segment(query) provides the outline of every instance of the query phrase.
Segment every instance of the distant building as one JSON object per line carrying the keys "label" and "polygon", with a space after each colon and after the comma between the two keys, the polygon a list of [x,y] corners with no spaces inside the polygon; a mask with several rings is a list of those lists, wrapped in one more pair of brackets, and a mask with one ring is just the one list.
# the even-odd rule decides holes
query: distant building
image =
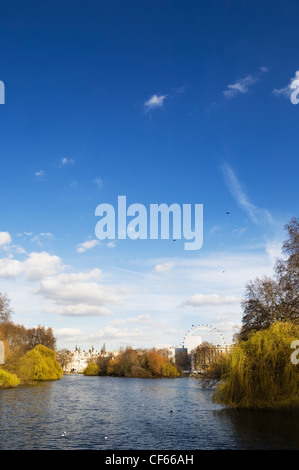
{"label": "distant building", "polygon": [[184,372],[198,373],[202,372],[208,368],[211,363],[215,362],[220,354],[226,353],[230,351],[232,345],[216,345],[210,344],[207,348],[207,346],[200,345],[192,350],[185,347],[175,347],[168,344],[159,344],[155,346],[155,349],[160,350],[167,350],[169,359],[173,361],[177,365],[181,366]]}
{"label": "distant building", "polygon": [[228,353],[231,349],[231,345],[212,345],[212,344],[205,346],[204,344],[194,349],[191,353],[191,372],[204,372],[212,363],[216,362],[219,355]]}
{"label": "distant building", "polygon": [[168,354],[169,360],[182,367],[182,369],[186,372],[188,372],[190,368],[187,348],[181,347],[172,346],[168,344],[161,344],[155,346],[155,349],[160,350],[166,350]]}
{"label": "distant building", "polygon": [[102,351],[98,351],[92,347],[87,351],[76,346],[72,352],[71,350],[72,356],[72,360],[68,364],[65,370],[67,372],[82,373],[89,363],[98,361],[96,360],[100,355],[109,356],[115,357],[118,353],[115,351],[108,351],[110,352]]}
{"label": "distant building", "polygon": [[67,372],[73,372],[82,373],[89,363],[95,361],[99,354],[99,352],[92,348],[88,351],[86,351],[76,346],[76,347],[72,352],[72,360],[68,365],[66,371]]}

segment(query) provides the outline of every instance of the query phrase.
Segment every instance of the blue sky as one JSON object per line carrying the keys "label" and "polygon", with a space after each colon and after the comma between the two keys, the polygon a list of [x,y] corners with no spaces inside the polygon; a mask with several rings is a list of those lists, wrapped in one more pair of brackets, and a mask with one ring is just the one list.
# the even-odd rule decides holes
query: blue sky
{"label": "blue sky", "polygon": [[[53,328],[59,347],[89,346],[118,348],[127,344],[144,347],[166,344],[179,345],[192,324],[210,324],[218,328],[229,342],[243,316],[240,304],[248,280],[273,273],[273,264],[286,234],[282,228],[298,211],[298,137],[299,107],[291,103],[289,86],[299,69],[297,42],[299,4],[294,1],[163,1],[101,0],[84,2],[9,2],[1,4],[0,37],[1,60],[0,79],[5,84],[5,104],[0,106],[1,197],[0,202],[0,291],[9,294],[14,311],[13,320],[30,327],[42,324]],[[128,204],[204,204],[203,245],[199,251],[184,251],[183,240],[131,240],[99,241],[95,235],[95,208],[102,203],[117,205],[118,195],[126,195]]]}

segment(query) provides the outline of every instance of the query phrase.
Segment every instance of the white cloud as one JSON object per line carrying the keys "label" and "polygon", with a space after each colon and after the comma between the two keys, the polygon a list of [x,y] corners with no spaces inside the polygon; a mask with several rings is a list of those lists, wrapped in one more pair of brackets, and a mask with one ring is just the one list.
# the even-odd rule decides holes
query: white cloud
{"label": "white cloud", "polygon": [[95,268],[87,272],[69,273],[64,273],[60,274],[57,278],[60,282],[66,283],[73,282],[71,283],[80,282],[84,282],[92,280],[100,280],[102,277],[102,272],[99,268]]}
{"label": "white cloud", "polygon": [[254,205],[250,202],[235,173],[231,167],[227,163],[223,163],[222,169],[225,181],[227,186],[233,197],[239,206],[249,217],[255,224],[264,223],[272,223],[272,218],[270,213],[268,210],[260,208]]}
{"label": "white cloud", "polygon": [[211,305],[219,305],[236,304],[240,303],[241,299],[235,296],[221,296],[217,294],[196,294],[184,301],[183,305],[189,305],[195,307],[201,307]]}
{"label": "white cloud", "polygon": [[167,98],[167,95],[158,95],[154,94],[144,103],[145,109],[146,112],[158,108],[162,108],[164,100]]}
{"label": "white cloud", "polygon": [[13,279],[14,279],[22,273],[23,269],[22,262],[9,258],[3,258],[1,259],[0,260],[0,278]]}
{"label": "white cloud", "polygon": [[175,265],[171,262],[166,262],[162,264],[158,264],[154,267],[153,271],[158,273],[170,271],[173,267]]}
{"label": "white cloud", "polygon": [[46,252],[33,252],[29,254],[27,259],[23,261],[16,260],[11,258],[4,258],[0,259],[0,277],[5,278],[15,278],[22,274],[23,274],[26,280],[33,281],[41,279],[48,276],[52,276],[58,272],[63,270],[62,260],[58,256],[52,255]]}
{"label": "white cloud", "polygon": [[103,306],[89,305],[82,303],[78,304],[58,306],[45,307],[44,312],[50,313],[54,313],[61,316],[80,317],[103,316],[112,315],[112,311],[106,307]]}
{"label": "white cloud", "polygon": [[46,278],[41,280],[39,286],[35,289],[34,293],[41,296],[47,302],[52,302],[46,305],[45,311],[67,316],[99,316],[112,315],[109,305],[121,305],[123,302],[123,296],[129,292],[122,285],[102,285],[97,282],[101,277],[102,273],[100,269],[96,268],[84,273],[63,273],[56,276]]}
{"label": "white cloud", "polygon": [[99,244],[99,240],[88,240],[82,243],[77,245],[77,251],[78,253],[82,253],[86,251],[87,250],[94,248],[95,246]]}
{"label": "white cloud", "polygon": [[45,277],[52,276],[58,272],[64,269],[61,258],[55,255],[51,255],[44,251],[39,253],[35,252],[30,253],[28,258],[22,264],[23,271],[27,280],[37,280],[41,279]]}
{"label": "white cloud", "polygon": [[80,345],[85,340],[86,336],[82,330],[78,328],[54,328],[54,334],[56,338],[60,341],[62,341],[68,343],[74,343]]}
{"label": "white cloud", "polygon": [[83,303],[89,305],[103,305],[104,303],[115,304],[120,304],[122,300],[122,294],[126,292],[125,288],[112,286],[103,285],[93,282],[69,282],[58,276],[57,277],[42,279],[36,293],[42,295],[47,299],[53,300],[63,304],[70,304]]}
{"label": "white cloud", "polygon": [[10,244],[12,241],[12,239],[9,233],[7,232],[0,232],[0,246],[4,246]]}
{"label": "white cloud", "polygon": [[241,79],[237,82],[233,84],[229,84],[225,90],[223,92],[224,96],[229,99],[233,98],[239,94],[245,94],[249,92],[249,87],[257,81],[257,78],[254,77],[250,74],[245,77]]}

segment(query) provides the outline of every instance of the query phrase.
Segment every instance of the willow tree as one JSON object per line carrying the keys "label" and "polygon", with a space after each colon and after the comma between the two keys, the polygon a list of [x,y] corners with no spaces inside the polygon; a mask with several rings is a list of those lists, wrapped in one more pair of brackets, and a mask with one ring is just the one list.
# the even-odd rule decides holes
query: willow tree
{"label": "willow tree", "polygon": [[94,362],[90,362],[84,370],[84,375],[89,376],[98,376],[100,371],[98,365]]}
{"label": "willow tree", "polygon": [[1,369],[0,370],[0,389],[17,387],[20,383],[20,379],[14,374],[9,373],[8,371]]}
{"label": "willow tree", "polygon": [[20,359],[17,371],[17,375],[21,378],[22,382],[35,381],[52,380],[56,380],[62,378],[63,374],[62,368],[56,360],[55,352],[53,350],[42,345],[37,345],[35,348],[29,351]]}
{"label": "willow tree", "polygon": [[219,384],[213,398],[214,402],[242,408],[257,408],[286,409],[299,408],[299,364],[294,364],[291,359],[293,351],[291,347],[293,341],[299,339],[299,326],[291,322],[276,322],[267,329],[250,333],[245,341],[237,341],[227,359],[226,372]]}

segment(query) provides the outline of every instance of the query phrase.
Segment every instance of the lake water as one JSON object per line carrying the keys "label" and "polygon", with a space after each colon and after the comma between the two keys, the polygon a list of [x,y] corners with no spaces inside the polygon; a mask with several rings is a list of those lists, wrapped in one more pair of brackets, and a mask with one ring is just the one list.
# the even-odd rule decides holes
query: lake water
{"label": "lake water", "polygon": [[229,449],[299,449],[299,424],[298,415],[272,412],[231,410],[211,402],[213,390],[200,388],[200,380],[188,377],[175,379],[148,379],[104,377],[86,377],[82,375],[65,375],[62,380],[7,390],[0,390],[0,450],[70,450],[74,449],[91,450],[165,450],[184,450],[201,449],[206,450]]}

